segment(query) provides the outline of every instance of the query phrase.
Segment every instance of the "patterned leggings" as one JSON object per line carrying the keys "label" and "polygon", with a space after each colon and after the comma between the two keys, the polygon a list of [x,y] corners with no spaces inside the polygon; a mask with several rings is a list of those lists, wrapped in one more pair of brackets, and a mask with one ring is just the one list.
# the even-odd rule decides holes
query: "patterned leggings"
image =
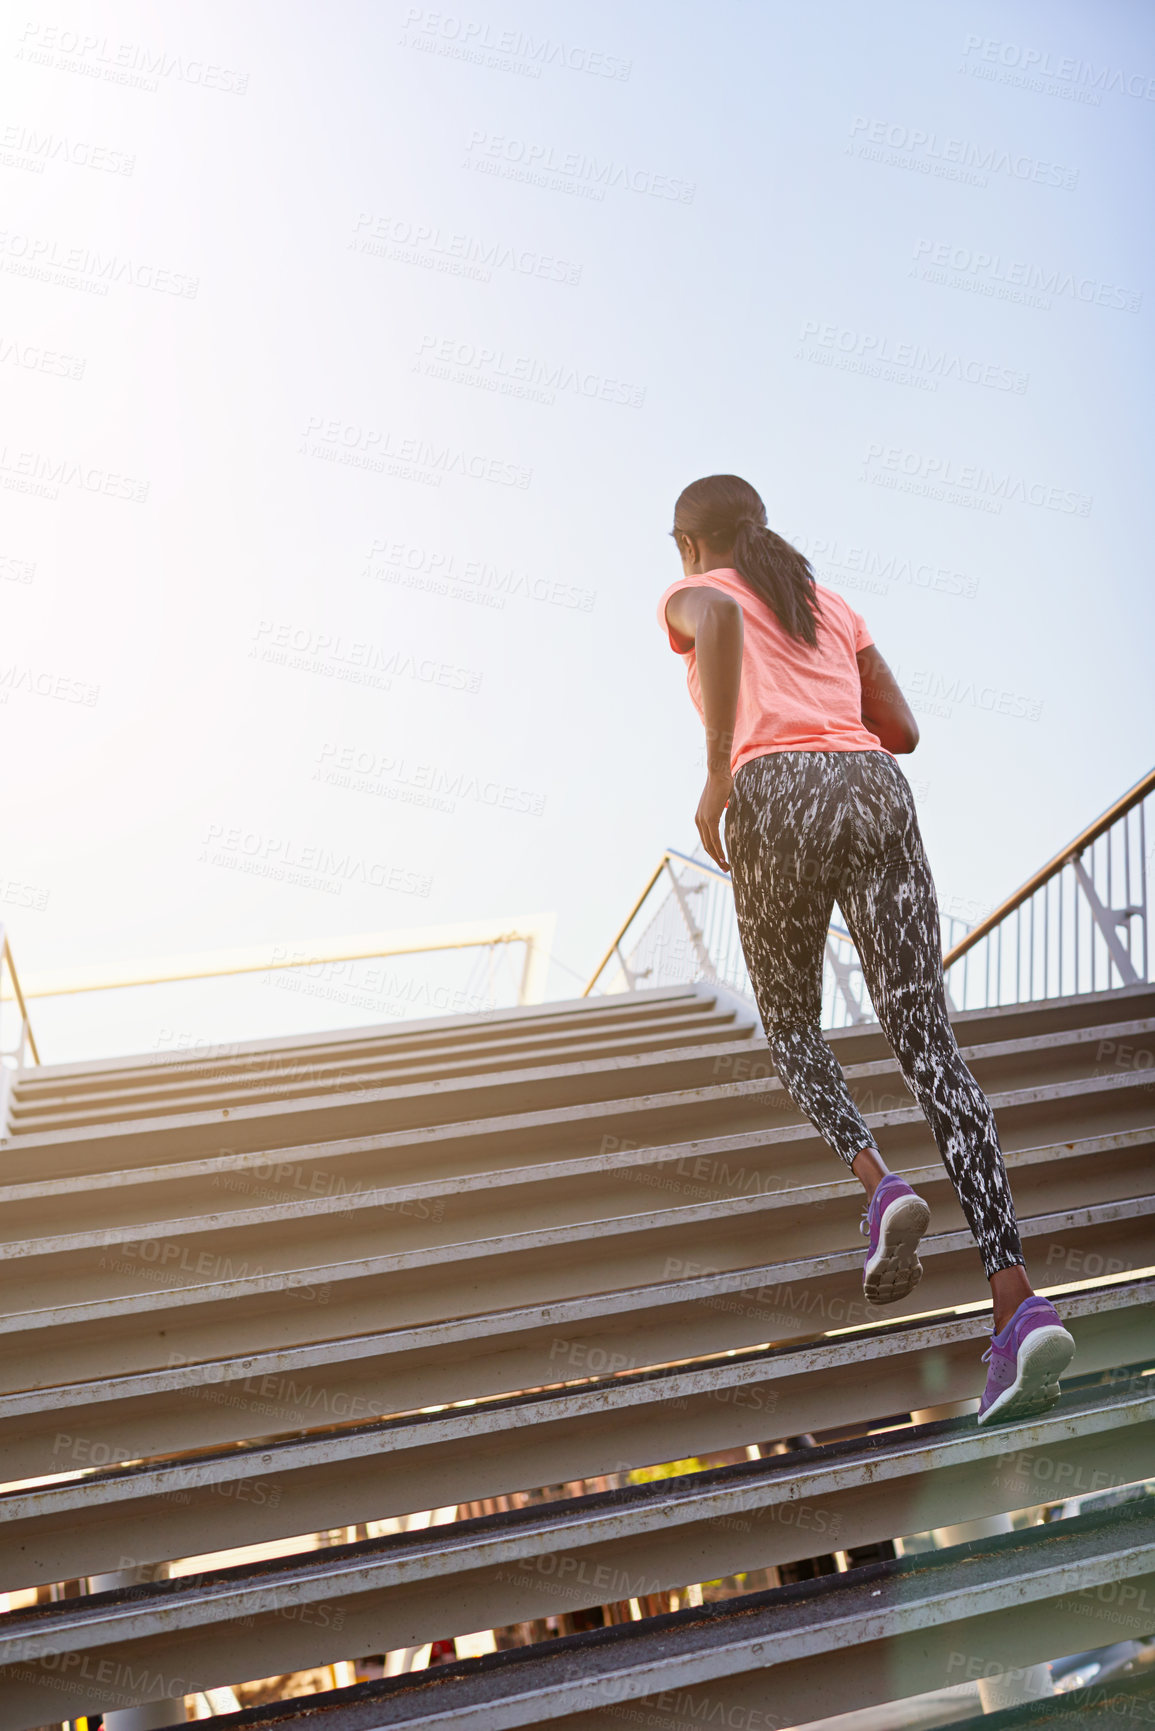
{"label": "patterned leggings", "polygon": [[926,1117],[989,1275],[1023,1260],[1010,1189],[991,1108],[960,1054],[946,1010],[937,902],[909,784],[895,760],[884,752],[777,752],[749,761],[737,771],[724,825],[741,942],[767,1039],[781,1080],[795,1103],[847,1165],[875,1140],[851,1098],[840,1066],[820,1032],[822,971],[827,929],[836,899],[853,936],[871,1001],[906,1082]]}

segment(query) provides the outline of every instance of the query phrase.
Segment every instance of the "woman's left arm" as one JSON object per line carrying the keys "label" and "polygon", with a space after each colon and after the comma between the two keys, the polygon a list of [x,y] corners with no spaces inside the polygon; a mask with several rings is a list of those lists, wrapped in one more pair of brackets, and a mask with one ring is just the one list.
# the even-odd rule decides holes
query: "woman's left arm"
{"label": "woman's left arm", "polygon": [[696,813],[697,830],[708,856],[724,870],[729,871],[720,834],[721,819],[732,789],[731,755],[742,669],[743,617],[740,604],[720,590],[705,585],[676,591],[666,603],[666,620],[676,637],[695,649],[705,720],[707,755],[707,780]]}

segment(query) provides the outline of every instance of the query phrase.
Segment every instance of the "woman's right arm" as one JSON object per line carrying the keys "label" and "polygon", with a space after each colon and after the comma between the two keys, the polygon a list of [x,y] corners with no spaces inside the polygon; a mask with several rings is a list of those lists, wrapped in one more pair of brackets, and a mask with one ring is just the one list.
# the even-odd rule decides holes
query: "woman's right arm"
{"label": "woman's right arm", "polygon": [[893,754],[906,754],[914,751],[919,741],[918,725],[905,697],[887,664],[872,643],[857,653],[862,692],[861,714],[864,725],[879,738],[881,744]]}
{"label": "woman's right arm", "polygon": [[732,790],[731,756],[741,679],[744,630],[742,608],[736,600],[707,584],[675,591],[668,599],[665,611],[667,624],[686,647],[695,647],[706,734],[707,780],[696,813],[696,824],[705,852],[726,872],[729,868],[720,834],[722,815]]}

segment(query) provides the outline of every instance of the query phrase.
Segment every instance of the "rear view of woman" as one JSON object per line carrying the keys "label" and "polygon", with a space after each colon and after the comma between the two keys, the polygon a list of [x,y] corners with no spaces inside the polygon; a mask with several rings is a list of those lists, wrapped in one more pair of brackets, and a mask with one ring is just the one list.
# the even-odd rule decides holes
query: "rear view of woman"
{"label": "rear view of woman", "polygon": [[[981,1255],[992,1290],[994,1326],[979,1424],[1037,1414],[1053,1405],[1075,1345],[1051,1303],[1036,1296],[1027,1278],[1011,1194],[991,1108],[959,1052],[946,1010],[938,907],[910,788],[895,758],[919,742],[915,718],[861,618],[838,594],[817,584],[804,557],[769,529],[758,492],[738,477],[723,475],[695,481],[677,500],[673,533],[686,574],[662,595],[658,615],[672,647],[686,662],[689,691],[706,728],[708,775],[695,820],[705,851],[731,875],[743,951],[777,1073],[795,1103],[861,1182],[867,1195],[864,1292],[874,1304],[903,1299],[922,1276],[917,1245],[929,1222],[929,1207],[903,1179],[889,1172],[820,1030],[822,971],[827,930],[836,900],[854,940],[870,996],[904,1079],[925,1114]],[[725,811],[725,848],[718,832]]]}

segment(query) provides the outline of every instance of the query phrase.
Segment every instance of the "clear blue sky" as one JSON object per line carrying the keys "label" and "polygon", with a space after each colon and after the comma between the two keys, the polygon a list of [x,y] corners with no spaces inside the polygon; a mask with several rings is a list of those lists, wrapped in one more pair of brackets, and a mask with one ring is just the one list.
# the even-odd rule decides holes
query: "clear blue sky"
{"label": "clear blue sky", "polygon": [[[745,3],[418,5],[110,4],[10,13],[0,44],[5,103],[0,543],[3,911],[25,970],[557,909],[551,996],[577,991],[666,843],[689,848],[701,773],[698,725],[653,610],[678,565],[666,533],[678,490],[701,473],[737,470],[762,490],[771,519],[861,611],[919,710],[923,744],[908,763],[944,905],[968,918],[991,906],[1150,765],[1150,351],[1155,18],[1145,4]],[[372,1019],[362,1011],[236,983],[40,1015],[51,1057],[188,1037]]]}

